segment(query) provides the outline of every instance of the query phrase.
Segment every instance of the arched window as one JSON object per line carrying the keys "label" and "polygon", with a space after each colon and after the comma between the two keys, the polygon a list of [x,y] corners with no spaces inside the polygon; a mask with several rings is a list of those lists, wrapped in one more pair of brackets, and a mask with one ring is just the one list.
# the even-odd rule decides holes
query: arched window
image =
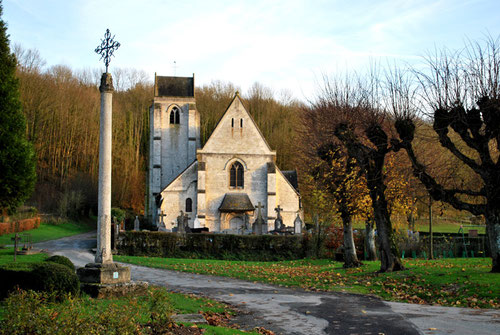
{"label": "arched window", "polygon": [[191,198],[187,198],[185,204],[185,212],[192,212],[192,200]]}
{"label": "arched window", "polygon": [[231,127],[234,128],[234,118],[232,118],[231,121]]}
{"label": "arched window", "polygon": [[180,122],[180,112],[178,107],[173,107],[170,114],[170,124],[179,124]]}
{"label": "arched window", "polygon": [[241,163],[239,162],[234,162],[231,167],[230,170],[230,187],[236,187],[243,188],[244,186],[244,169]]}
{"label": "arched window", "polygon": [[240,128],[243,128],[243,119],[240,119]]}

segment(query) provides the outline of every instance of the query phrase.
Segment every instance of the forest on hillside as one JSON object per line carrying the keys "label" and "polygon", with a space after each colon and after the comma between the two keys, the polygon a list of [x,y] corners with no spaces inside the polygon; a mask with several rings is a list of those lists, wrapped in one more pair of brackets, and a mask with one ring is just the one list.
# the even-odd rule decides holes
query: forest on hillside
{"label": "forest on hillside", "polygon": [[[63,216],[76,216],[94,213],[97,206],[98,153],[100,94],[98,88],[100,73],[98,69],[75,70],[63,65],[48,67],[37,50],[26,50],[17,45],[14,50],[18,60],[17,76],[20,82],[21,99],[26,120],[26,132],[29,141],[33,143],[37,157],[37,181],[35,191],[29,202],[44,212],[53,213]],[[143,214],[147,171],[149,124],[149,110],[153,97],[152,79],[147,77],[143,72],[133,69],[112,69],[115,91],[113,97],[113,139],[112,206]],[[295,143],[299,113],[302,105],[288,96],[277,100],[270,89],[256,83],[243,97],[245,105],[256,121],[272,148],[277,151],[277,163],[283,169],[295,169],[294,155],[296,148],[289,143]],[[215,81],[208,85],[196,88],[197,107],[201,115],[201,141],[203,145],[212,132],[237,90],[236,86],[230,83]]]}
{"label": "forest on hillside", "polygon": [[[75,70],[63,65],[46,67],[42,56],[35,50],[27,50],[17,46],[13,49],[19,62],[17,73],[20,83],[21,99],[27,123],[26,136],[34,145],[37,157],[37,185],[30,202],[44,212],[67,216],[87,215],[95,212],[97,205],[97,192],[100,95],[98,89],[100,71],[96,69]],[[277,94],[262,84],[256,83],[242,96],[246,108],[252,115],[273,150],[277,150],[277,164],[283,170],[296,169],[299,173],[299,186],[308,220],[314,215],[332,219],[337,215],[337,209],[333,204],[334,200],[326,189],[316,181],[314,168],[321,165],[316,154],[319,146],[333,138],[333,129],[329,128],[330,115],[325,115],[323,121],[311,114],[311,107],[287,94]],[[112,69],[115,91],[113,99],[113,157],[112,206],[143,214],[147,171],[149,125],[148,121],[149,109],[153,96],[152,78],[148,78],[145,73],[134,69]],[[403,152],[388,155],[385,171],[389,187],[386,191],[394,217],[403,222],[419,215],[427,215],[428,193],[418,180],[412,176],[411,164]],[[456,159],[439,145],[430,122],[424,118],[418,120],[416,146],[418,153],[443,183],[475,184],[478,180],[468,168],[456,163]],[[238,89],[233,83],[214,81],[208,85],[196,87],[197,108],[201,115],[201,140],[203,146]],[[368,210],[367,189],[360,189],[359,207]],[[450,207],[438,204],[441,214]],[[318,97],[311,97],[311,101],[317,101]]]}

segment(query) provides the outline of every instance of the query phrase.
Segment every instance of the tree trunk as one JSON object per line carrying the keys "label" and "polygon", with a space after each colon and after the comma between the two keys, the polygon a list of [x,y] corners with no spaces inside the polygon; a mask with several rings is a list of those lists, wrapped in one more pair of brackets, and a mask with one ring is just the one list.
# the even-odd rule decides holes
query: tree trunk
{"label": "tree trunk", "polygon": [[374,261],[378,259],[376,252],[374,224],[372,220],[368,220],[366,221],[365,230],[365,242],[366,256],[366,260]]}
{"label": "tree trunk", "polygon": [[383,157],[376,157],[380,159],[368,170],[368,186],[373,208],[375,221],[377,230],[377,238],[379,250],[379,255],[381,263],[380,272],[389,272],[403,270],[405,269],[400,258],[394,238],[389,214],[387,208],[387,203],[384,192],[386,187],[383,181],[382,166]]}
{"label": "tree trunk", "polygon": [[494,211],[486,216],[486,221],[488,238],[492,260],[492,268],[491,272],[500,273],[500,211]]}
{"label": "tree trunk", "polygon": [[397,247],[394,240],[391,223],[384,214],[382,209],[379,207],[374,209],[375,218],[377,226],[377,240],[379,247],[379,252],[381,264],[380,272],[390,272],[395,271],[404,270],[404,267],[398,255]]}
{"label": "tree trunk", "polygon": [[343,228],[343,236],[344,244],[343,242],[344,250],[344,263],[343,267],[346,268],[358,267],[363,264],[358,260],[356,253],[356,249],[354,241],[353,233],[351,215],[344,213],[342,214]]}

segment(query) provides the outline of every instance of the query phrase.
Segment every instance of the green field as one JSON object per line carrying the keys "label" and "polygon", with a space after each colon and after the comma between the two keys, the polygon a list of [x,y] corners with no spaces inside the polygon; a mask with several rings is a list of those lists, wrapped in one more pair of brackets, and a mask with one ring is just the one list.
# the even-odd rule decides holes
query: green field
{"label": "green field", "polygon": [[[31,234],[32,241],[35,243],[44,241],[57,239],[78,234],[83,233],[90,231],[95,230],[95,223],[91,222],[74,222],[66,221],[68,222],[57,223],[59,224],[45,223],[41,223],[39,228],[19,233],[20,235],[26,233]],[[10,239],[15,236],[13,233],[0,236],[0,245],[12,245],[14,242]]]}
{"label": "green field", "polygon": [[375,294],[387,300],[416,303],[436,304],[450,306],[463,306],[475,308],[500,308],[498,293],[500,289],[500,275],[489,272],[491,268],[491,258],[423,260],[403,260],[407,270],[391,273],[377,273],[381,263],[366,261],[363,267],[352,269],[343,269],[343,263],[325,259],[317,260],[310,259],[276,262],[256,262],[165,258],[126,256],[115,256],[116,261],[158,268],[196,273],[232,277],[252,281],[256,281],[287,286],[296,286],[309,290],[342,291],[366,294]]}

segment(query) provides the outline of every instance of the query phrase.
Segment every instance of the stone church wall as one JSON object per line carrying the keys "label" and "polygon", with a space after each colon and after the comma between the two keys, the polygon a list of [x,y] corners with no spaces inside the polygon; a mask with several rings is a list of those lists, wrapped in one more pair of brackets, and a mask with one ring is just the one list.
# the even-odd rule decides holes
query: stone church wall
{"label": "stone church wall", "polygon": [[300,198],[299,195],[286,179],[282,173],[277,168],[276,178],[277,188],[277,192],[276,206],[280,205],[279,206],[284,209],[281,213],[283,219],[283,223],[287,226],[293,227],[297,212],[299,209]]}
{"label": "stone church wall", "polygon": [[197,204],[197,162],[195,162],[171,183],[162,193],[163,200],[162,207],[162,212],[167,215],[162,218],[166,229],[171,229],[177,226],[177,218],[179,215],[181,210],[186,214],[186,199],[189,198],[192,200],[192,212],[187,212],[189,218],[189,226],[193,227]]}
{"label": "stone church wall", "polygon": [[[203,158],[206,165],[205,182],[206,226],[212,231],[220,231],[221,227],[220,216],[218,210],[223,200],[226,193],[246,193],[255,207],[260,201],[263,206],[267,207],[267,163],[274,158],[270,156],[242,155],[214,154],[204,154]],[[244,167],[244,188],[231,188],[229,182],[229,170],[231,166],[235,161],[239,161]],[[249,218],[251,223],[256,220],[257,210],[254,215]],[[263,209],[263,216],[265,217],[266,209]]]}

